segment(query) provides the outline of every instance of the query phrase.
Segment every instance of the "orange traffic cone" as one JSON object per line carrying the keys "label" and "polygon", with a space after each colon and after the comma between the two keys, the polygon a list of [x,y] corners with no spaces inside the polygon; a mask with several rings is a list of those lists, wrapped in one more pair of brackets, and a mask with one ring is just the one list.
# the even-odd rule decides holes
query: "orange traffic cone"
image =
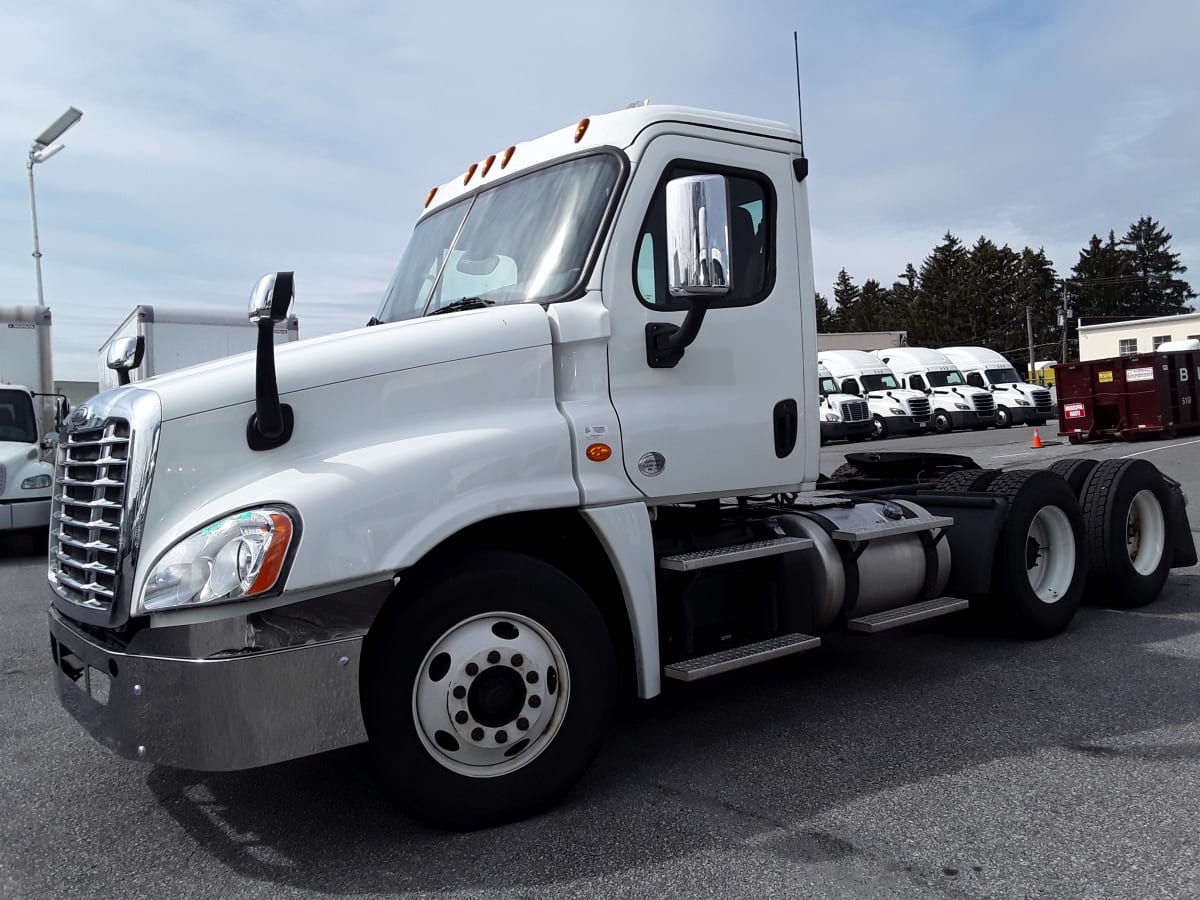
{"label": "orange traffic cone", "polygon": [[1043,443],[1040,438],[1037,428],[1035,426],[1034,430],[1034,434],[1031,446],[1032,449],[1039,449],[1043,447]]}

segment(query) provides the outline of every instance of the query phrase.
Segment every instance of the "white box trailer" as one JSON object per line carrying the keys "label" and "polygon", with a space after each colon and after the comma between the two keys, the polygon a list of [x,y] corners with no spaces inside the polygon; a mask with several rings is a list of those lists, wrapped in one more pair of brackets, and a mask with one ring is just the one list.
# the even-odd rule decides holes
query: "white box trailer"
{"label": "white box trailer", "polygon": [[[129,372],[131,383],[208,361],[255,350],[258,330],[244,313],[220,310],[142,305],[137,305],[98,350],[98,387],[102,391],[119,386],[118,374],[106,366],[109,346],[117,339],[127,337],[144,337],[146,346],[140,364]],[[294,315],[274,325],[275,344],[298,341],[298,318]]]}
{"label": "white box trailer", "polygon": [[51,313],[49,307],[25,306],[0,306],[0,383],[4,383],[25,386],[36,392],[50,392],[50,387],[41,383],[41,357],[38,337],[39,329],[49,329],[51,325]]}
{"label": "white box trailer", "polygon": [[817,351],[851,350],[870,351],[907,346],[907,331],[881,331],[879,332],[857,332],[817,333]]}

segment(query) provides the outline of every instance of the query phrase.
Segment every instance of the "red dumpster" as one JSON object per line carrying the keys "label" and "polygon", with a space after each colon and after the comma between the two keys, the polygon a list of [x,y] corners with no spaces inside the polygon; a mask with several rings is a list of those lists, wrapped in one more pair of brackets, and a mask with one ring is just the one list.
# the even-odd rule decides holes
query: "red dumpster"
{"label": "red dumpster", "polygon": [[1169,436],[1186,429],[1200,429],[1200,351],[1174,351],[1157,353],[1144,353],[1054,366],[1058,395],[1059,433],[1077,443],[1099,437],[1128,438],[1142,434],[1166,432]]}

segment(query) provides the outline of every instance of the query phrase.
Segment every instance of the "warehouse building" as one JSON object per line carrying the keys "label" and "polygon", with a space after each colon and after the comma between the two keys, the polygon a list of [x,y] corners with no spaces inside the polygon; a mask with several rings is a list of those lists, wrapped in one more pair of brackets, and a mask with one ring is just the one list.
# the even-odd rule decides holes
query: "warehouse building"
{"label": "warehouse building", "polygon": [[1086,319],[1079,319],[1079,360],[1085,361],[1143,352],[1151,352],[1164,343],[1189,339],[1200,339],[1200,312],[1179,315],[1116,321],[1098,322]]}

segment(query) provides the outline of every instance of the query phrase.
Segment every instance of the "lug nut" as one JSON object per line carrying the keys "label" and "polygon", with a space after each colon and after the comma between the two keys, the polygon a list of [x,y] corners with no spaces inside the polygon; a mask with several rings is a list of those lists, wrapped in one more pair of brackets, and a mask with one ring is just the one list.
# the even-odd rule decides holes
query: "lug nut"
{"label": "lug nut", "polygon": [[511,659],[511,665],[515,668],[519,668],[523,666],[524,660],[522,654],[514,654]]}
{"label": "lug nut", "polygon": [[484,736],[484,732],[482,728],[477,727],[471,731],[471,736],[472,740],[478,742],[483,740]]}
{"label": "lug nut", "polygon": [[502,744],[506,743],[507,739],[507,733],[503,730],[498,730],[495,735],[495,739],[497,743]]}
{"label": "lug nut", "polygon": [[452,693],[454,698],[460,700],[464,699],[467,692],[465,686],[459,685],[454,687]]}
{"label": "lug nut", "polygon": [[468,713],[464,710],[459,710],[455,715],[455,719],[456,723],[461,725],[466,723],[468,721],[469,717]]}
{"label": "lug nut", "polygon": [[535,695],[536,696],[531,696],[528,700],[528,705],[532,708],[537,709],[541,704],[541,698]]}
{"label": "lug nut", "polygon": [[525,717],[521,717],[516,720],[516,725],[518,729],[524,731],[528,729],[529,725],[529,721]]}
{"label": "lug nut", "polygon": [[499,652],[494,650],[488,653],[487,660],[490,664],[496,664],[500,662],[501,656]]}
{"label": "lug nut", "polygon": [[530,684],[535,684],[538,682],[539,678],[538,672],[534,671],[531,671],[526,674],[526,681]]}
{"label": "lug nut", "polygon": [[468,676],[473,677],[477,674],[479,670],[477,665],[474,662],[466,664],[465,671]]}

